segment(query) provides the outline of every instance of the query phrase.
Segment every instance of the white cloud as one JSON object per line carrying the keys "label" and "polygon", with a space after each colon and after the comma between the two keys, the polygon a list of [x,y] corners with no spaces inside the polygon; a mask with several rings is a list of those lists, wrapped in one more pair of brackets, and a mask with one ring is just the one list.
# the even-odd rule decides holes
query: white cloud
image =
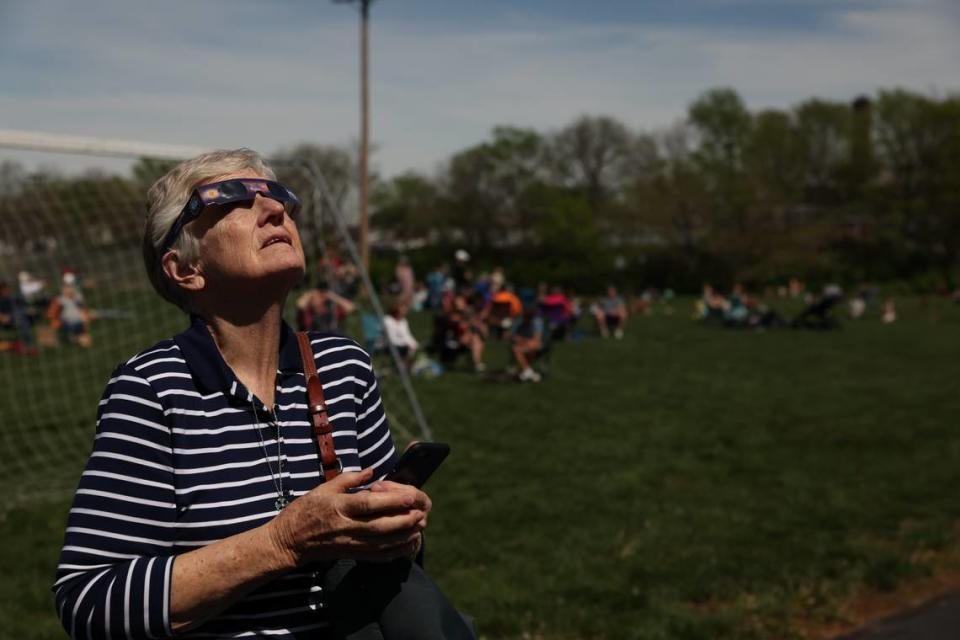
{"label": "white cloud", "polygon": [[[930,2],[896,6],[856,3],[834,15],[831,27],[820,32],[779,29],[720,29],[705,25],[674,27],[623,25],[536,25],[528,16],[521,27],[438,28],[374,21],[372,36],[373,138],[378,145],[377,162],[387,175],[409,168],[429,169],[452,153],[484,138],[493,125],[506,123],[545,129],[560,127],[582,113],[608,113],[637,128],[663,127],[682,115],[688,103],[709,86],[734,86],[753,108],[785,107],[814,95],[845,100],[878,88],[901,86],[923,91],[960,89],[958,11]],[[282,29],[256,24],[229,24],[230,39],[203,40],[203,23],[218,16],[208,3],[191,23],[192,29],[176,29],[184,14],[154,10],[147,18],[129,10],[114,23],[84,20],[80,10],[68,16],[79,28],[63,29],[63,20],[31,19],[21,40],[41,60],[54,62],[47,82],[0,97],[1,127],[218,146],[248,145],[268,151],[303,140],[343,144],[357,136],[357,32],[350,21],[293,24]],[[0,66],[0,82],[10,87],[23,77],[4,78],[15,71]],[[136,28],[146,19],[155,24],[149,32]]]}

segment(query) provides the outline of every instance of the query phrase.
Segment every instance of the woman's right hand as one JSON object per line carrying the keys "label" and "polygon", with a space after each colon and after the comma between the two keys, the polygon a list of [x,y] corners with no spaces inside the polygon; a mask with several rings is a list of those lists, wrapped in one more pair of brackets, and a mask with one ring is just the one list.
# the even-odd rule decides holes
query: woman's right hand
{"label": "woman's right hand", "polygon": [[349,489],[369,483],[373,477],[372,469],[356,473],[343,473],[293,501],[267,525],[278,548],[296,567],[306,562],[343,559],[371,561],[384,561],[411,556],[417,547],[431,507],[429,496],[414,487],[403,487],[395,491],[347,493]]}

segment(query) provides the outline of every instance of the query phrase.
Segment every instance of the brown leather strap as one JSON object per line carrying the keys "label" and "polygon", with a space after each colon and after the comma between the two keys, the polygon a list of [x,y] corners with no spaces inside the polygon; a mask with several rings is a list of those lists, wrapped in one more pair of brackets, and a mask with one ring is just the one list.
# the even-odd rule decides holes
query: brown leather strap
{"label": "brown leather strap", "polygon": [[332,435],[332,427],[329,421],[322,386],[318,374],[309,338],[305,332],[297,332],[297,338],[301,357],[304,366],[308,403],[308,410],[319,447],[321,462],[325,480],[330,481],[342,472],[342,463],[337,457]]}

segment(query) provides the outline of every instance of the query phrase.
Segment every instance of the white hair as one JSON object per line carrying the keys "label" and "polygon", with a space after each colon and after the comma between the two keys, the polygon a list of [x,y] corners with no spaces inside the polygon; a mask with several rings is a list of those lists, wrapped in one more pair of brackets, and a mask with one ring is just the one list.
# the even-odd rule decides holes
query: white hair
{"label": "white hair", "polygon": [[[147,192],[145,227],[142,244],[144,262],[149,279],[155,289],[164,299],[189,312],[185,292],[167,277],[162,264],[162,245],[195,188],[217,177],[250,169],[264,177],[275,180],[275,173],[257,152],[244,148],[233,150],[221,150],[205,153],[179,164],[154,183]],[[194,224],[188,223],[169,248],[176,251],[181,261],[193,265],[199,258],[199,239],[190,231]]]}

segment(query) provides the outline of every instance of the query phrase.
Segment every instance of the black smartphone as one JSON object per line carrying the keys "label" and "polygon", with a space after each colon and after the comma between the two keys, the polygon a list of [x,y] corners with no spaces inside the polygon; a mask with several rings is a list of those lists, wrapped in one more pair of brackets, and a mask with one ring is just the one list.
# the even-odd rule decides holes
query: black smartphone
{"label": "black smartphone", "polygon": [[444,443],[432,442],[416,442],[405,450],[393,471],[388,474],[384,479],[421,488],[450,452],[450,446]]}

